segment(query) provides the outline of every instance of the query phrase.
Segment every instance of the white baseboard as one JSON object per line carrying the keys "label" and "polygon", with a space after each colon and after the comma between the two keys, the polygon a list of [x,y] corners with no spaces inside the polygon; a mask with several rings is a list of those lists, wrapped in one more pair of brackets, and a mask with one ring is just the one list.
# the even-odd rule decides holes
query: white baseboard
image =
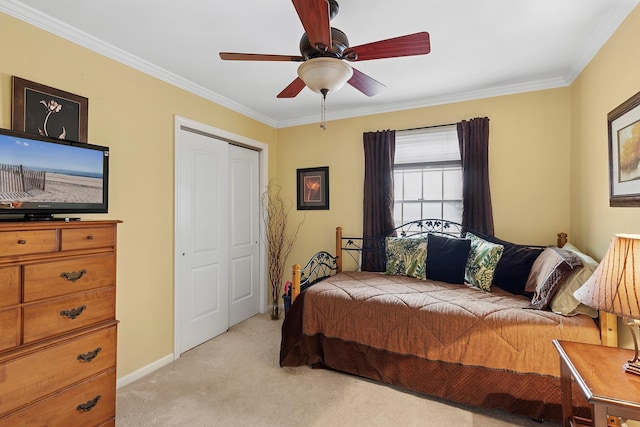
{"label": "white baseboard", "polygon": [[117,379],[117,383],[116,385],[118,389],[127,385],[133,382],[174,361],[174,354],[170,354],[149,364],[121,378]]}

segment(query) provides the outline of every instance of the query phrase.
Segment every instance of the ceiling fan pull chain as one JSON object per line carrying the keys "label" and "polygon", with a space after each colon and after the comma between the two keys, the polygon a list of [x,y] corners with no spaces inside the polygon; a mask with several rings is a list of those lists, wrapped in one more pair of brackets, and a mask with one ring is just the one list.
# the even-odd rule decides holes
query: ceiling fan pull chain
{"label": "ceiling fan pull chain", "polygon": [[326,89],[322,89],[321,92],[322,96],[321,107],[321,120],[320,127],[324,130],[326,130],[326,105],[325,107],[326,101],[326,95],[329,91]]}

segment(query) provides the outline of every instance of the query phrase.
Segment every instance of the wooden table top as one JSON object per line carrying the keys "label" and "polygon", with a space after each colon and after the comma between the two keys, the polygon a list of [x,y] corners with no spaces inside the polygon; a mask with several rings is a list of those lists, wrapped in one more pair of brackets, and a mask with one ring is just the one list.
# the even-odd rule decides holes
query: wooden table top
{"label": "wooden table top", "polygon": [[628,349],[565,341],[553,341],[564,361],[568,364],[573,376],[589,401],[593,403],[609,403],[622,405],[631,408],[640,409],[640,376],[623,371],[623,364],[628,360],[633,358],[634,351]]}

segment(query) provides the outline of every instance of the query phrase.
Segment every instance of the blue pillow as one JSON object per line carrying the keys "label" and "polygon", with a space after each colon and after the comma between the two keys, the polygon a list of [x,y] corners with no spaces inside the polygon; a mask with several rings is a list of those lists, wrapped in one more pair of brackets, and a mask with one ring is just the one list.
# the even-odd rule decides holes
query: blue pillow
{"label": "blue pillow", "polygon": [[440,281],[455,284],[464,284],[465,269],[468,258],[471,243],[470,240],[451,237],[446,237],[433,234],[427,234],[426,278],[432,280]]}

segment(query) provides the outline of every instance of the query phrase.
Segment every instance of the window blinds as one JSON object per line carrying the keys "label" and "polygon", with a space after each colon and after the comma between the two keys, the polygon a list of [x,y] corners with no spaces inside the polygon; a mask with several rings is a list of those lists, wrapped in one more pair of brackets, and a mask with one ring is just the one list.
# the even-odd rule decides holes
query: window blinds
{"label": "window blinds", "polygon": [[400,131],[396,131],[395,165],[410,165],[431,164],[435,163],[439,164],[448,163],[459,164],[461,160],[456,125],[447,126]]}

